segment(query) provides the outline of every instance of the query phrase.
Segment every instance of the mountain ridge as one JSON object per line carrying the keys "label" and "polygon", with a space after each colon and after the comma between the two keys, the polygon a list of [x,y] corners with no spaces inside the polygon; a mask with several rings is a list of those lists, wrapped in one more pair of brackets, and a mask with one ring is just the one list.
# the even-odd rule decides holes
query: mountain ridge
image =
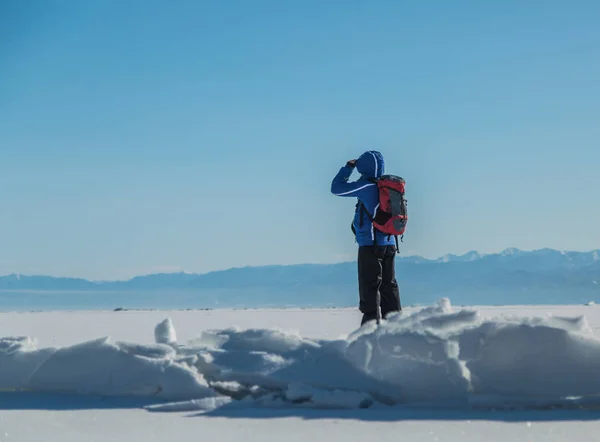
{"label": "mountain ridge", "polygon": [[[36,285],[51,281],[62,282],[67,286],[76,289],[85,286],[93,287],[137,285],[139,282],[145,288],[153,282],[160,282],[161,280],[179,278],[180,282],[190,282],[197,278],[208,278],[232,272],[263,272],[294,268],[294,269],[323,268],[355,264],[356,260],[325,264],[315,263],[253,265],[234,267],[201,273],[180,271],[176,272],[164,272],[141,274],[125,280],[93,280],[77,277],[16,273],[0,276],[0,289],[2,289],[3,283],[12,282],[16,285],[23,281],[28,281]],[[600,248],[588,251],[568,251],[546,248],[527,251],[515,248],[508,248],[496,253],[484,254],[474,250],[465,253],[461,255],[447,254],[437,258],[427,258],[417,255],[397,256],[397,267],[405,264],[428,265],[460,263],[474,263],[495,259],[507,262],[511,260],[545,258],[545,261],[539,261],[543,265],[549,267],[551,257],[555,262],[558,257],[564,257],[564,264],[570,263],[581,266],[590,265],[600,260]]]}
{"label": "mountain ridge", "polygon": [[[456,304],[508,304],[579,303],[600,300],[600,251],[596,250],[585,252],[544,249],[529,251],[507,249],[498,253],[484,255],[474,251],[461,255],[450,254],[432,260],[418,256],[398,257],[396,269],[403,302],[413,303],[434,302],[443,297],[449,297]],[[352,305],[357,292],[356,260],[332,264],[302,264],[235,267],[201,274],[181,272],[142,275],[123,281],[89,281],[85,279],[15,274],[0,277],[0,292],[7,293],[33,291],[49,291],[65,293],[104,293],[120,294],[118,300],[137,299],[155,298],[180,299],[182,305],[213,305],[266,306],[294,305],[301,306]]]}

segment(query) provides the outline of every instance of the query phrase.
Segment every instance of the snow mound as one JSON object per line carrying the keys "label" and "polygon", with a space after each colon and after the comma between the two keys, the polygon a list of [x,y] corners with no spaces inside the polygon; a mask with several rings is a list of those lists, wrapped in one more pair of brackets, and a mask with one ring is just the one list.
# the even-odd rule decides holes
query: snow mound
{"label": "snow mound", "polygon": [[161,345],[150,346],[118,342],[112,343],[108,337],[64,348],[51,348],[37,349],[35,344],[30,338],[0,338],[0,390],[66,392],[97,394],[115,396],[153,396],[168,399],[215,396],[214,390],[210,388],[204,378],[184,363],[178,362],[175,350],[169,346]]}
{"label": "snow mound", "polygon": [[28,390],[156,397],[167,402],[147,407],[148,411],[192,411],[209,412],[221,407],[244,406],[333,408],[361,408],[396,404],[431,406],[524,407],[581,406],[596,402],[595,396],[600,395],[600,341],[594,337],[585,317],[502,317],[483,319],[475,309],[454,310],[447,299],[410,314],[397,312],[379,325],[369,323],[340,340],[312,340],[283,330],[249,329],[208,330],[186,345],[177,344],[175,327],[169,318],[155,326],[155,345],[114,342],[104,338],[69,347],[38,349],[35,340],[27,337],[0,338],[0,389]]}
{"label": "snow mound", "polygon": [[170,317],[155,326],[155,342],[158,344],[164,344],[173,346],[177,344],[176,332]]}

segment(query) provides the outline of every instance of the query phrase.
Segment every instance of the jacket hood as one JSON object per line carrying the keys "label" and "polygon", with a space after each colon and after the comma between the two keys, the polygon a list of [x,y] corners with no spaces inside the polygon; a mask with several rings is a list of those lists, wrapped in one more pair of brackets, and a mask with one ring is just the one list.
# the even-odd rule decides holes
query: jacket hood
{"label": "jacket hood", "polygon": [[384,161],[383,157],[381,153],[377,151],[367,151],[362,154],[356,161],[356,169],[363,177],[368,178],[379,178],[385,173],[384,166]]}

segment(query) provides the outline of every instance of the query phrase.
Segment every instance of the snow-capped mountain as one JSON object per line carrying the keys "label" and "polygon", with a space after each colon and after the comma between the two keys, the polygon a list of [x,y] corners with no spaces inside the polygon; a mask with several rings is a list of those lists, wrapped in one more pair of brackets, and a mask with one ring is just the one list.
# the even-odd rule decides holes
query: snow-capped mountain
{"label": "snow-capped mountain", "polygon": [[[281,265],[235,268],[203,274],[178,273],[141,276],[125,281],[99,283],[75,278],[56,278],[44,276],[9,275],[0,278],[0,309],[9,292],[46,291],[70,293],[100,292],[100,296],[113,296],[114,301],[125,304],[133,299],[127,293],[135,293],[135,299],[142,307],[150,292],[156,301],[180,299],[180,306],[225,306],[232,305],[249,307],[268,306],[350,306],[356,304],[356,262],[347,262],[336,264]],[[404,304],[432,302],[444,296],[450,297],[457,304],[513,304],[586,303],[590,301],[600,301],[600,251],[576,252],[545,249],[530,251],[508,249],[496,254],[481,254],[474,251],[461,255],[449,255],[436,259],[428,259],[416,256],[399,257],[397,263],[397,277],[401,287],[401,295]],[[12,297],[25,295],[12,293]]]}
{"label": "snow-capped mountain", "polygon": [[479,252],[475,251],[471,251],[463,255],[448,254],[434,261],[441,263],[454,262],[468,262],[477,260],[483,257]]}

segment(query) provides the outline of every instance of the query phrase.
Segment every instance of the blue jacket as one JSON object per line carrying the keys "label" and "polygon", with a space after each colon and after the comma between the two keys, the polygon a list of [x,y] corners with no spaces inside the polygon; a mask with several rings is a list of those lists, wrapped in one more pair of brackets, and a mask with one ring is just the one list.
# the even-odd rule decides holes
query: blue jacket
{"label": "blue jacket", "polygon": [[368,179],[381,177],[385,173],[383,156],[379,151],[367,151],[358,158],[355,165],[356,169],[361,175],[357,181],[347,182],[355,169],[347,165],[341,168],[333,180],[331,186],[331,192],[337,196],[354,197],[358,200],[352,224],[356,233],[356,241],[359,246],[372,245],[395,245],[395,239],[374,229],[369,217],[365,214],[361,214],[361,204],[372,217],[379,203],[378,188],[376,184]]}

